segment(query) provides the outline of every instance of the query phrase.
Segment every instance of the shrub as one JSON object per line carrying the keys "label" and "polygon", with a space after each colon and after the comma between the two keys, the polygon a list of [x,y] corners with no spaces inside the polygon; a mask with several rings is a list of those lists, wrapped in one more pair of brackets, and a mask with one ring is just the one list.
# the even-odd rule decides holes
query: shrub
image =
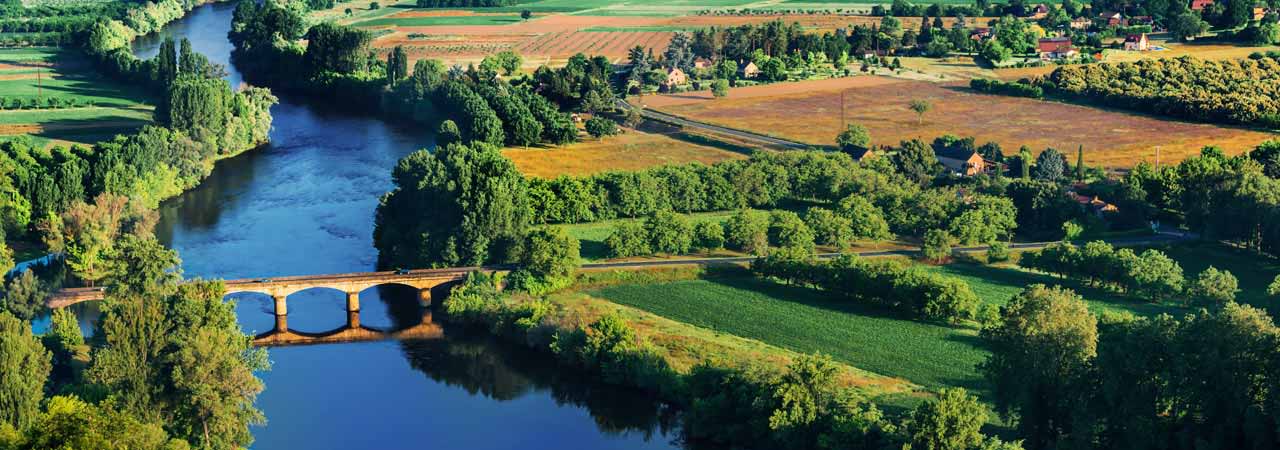
{"label": "shrub", "polygon": [[789,283],[810,285],[847,299],[874,303],[900,312],[913,318],[935,321],[956,321],[973,317],[979,300],[967,284],[955,279],[926,271],[920,267],[903,265],[894,261],[870,262],[852,255],[847,255],[830,262],[816,262],[779,258],[772,256],[753,261],[752,271],[761,276],[780,279]]}
{"label": "shrub", "polygon": [[617,124],[611,120],[600,117],[593,117],[588,119],[585,125],[586,130],[592,137],[601,138],[605,136],[612,136],[618,134]]}
{"label": "shrub", "polygon": [[950,258],[952,250],[951,246],[954,239],[944,230],[933,229],[928,231],[924,234],[920,251],[920,257],[924,260],[934,262],[944,262]]}
{"label": "shrub", "polygon": [[1010,258],[1009,246],[1007,242],[999,241],[990,244],[986,254],[988,264],[989,263],[995,263],[1008,261]]}
{"label": "shrub", "polygon": [[979,78],[971,79],[970,87],[975,90],[982,92],[1002,95],[1033,98],[1043,98],[1044,92],[1041,87],[1029,84],[1018,82],[1008,82],[997,80]]}
{"label": "shrub", "polygon": [[573,273],[580,263],[580,245],[578,240],[568,235],[564,229],[559,227],[534,229],[526,235],[519,264],[520,268],[512,272],[508,279],[512,288],[527,291],[536,295],[546,293],[565,286],[572,282]]}

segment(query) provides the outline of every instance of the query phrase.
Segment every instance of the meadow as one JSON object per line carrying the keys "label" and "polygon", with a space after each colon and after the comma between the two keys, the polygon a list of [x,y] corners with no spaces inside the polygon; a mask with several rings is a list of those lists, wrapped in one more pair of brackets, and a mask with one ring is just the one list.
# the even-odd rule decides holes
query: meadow
{"label": "meadow", "polygon": [[751,150],[744,148],[681,132],[673,127],[646,122],[640,130],[624,129],[624,133],[600,139],[588,137],[576,143],[557,147],[508,148],[503,151],[525,175],[544,178],[552,178],[563,175],[582,176],[608,171],[630,171],[671,164],[684,164],[694,162],[709,164],[727,160],[744,159]]}
{"label": "meadow", "polygon": [[32,135],[38,144],[59,143],[80,143],[89,144],[135,130],[151,120],[150,96],[139,88],[110,80],[94,72],[89,64],[73,51],[44,48],[22,48],[18,49],[0,49],[0,97],[10,106],[16,101],[26,103],[39,99],[46,102],[50,99],[74,103],[71,107],[32,109],[15,109],[11,107],[0,112],[0,136]]}
{"label": "meadow", "polygon": [[[845,122],[866,126],[875,145],[895,145],[904,140],[919,138],[927,141],[944,134],[976,137],[979,143],[993,141],[1001,144],[1007,154],[1014,154],[1023,144],[1037,153],[1048,146],[1069,152],[1083,145],[1087,164],[1112,168],[1130,167],[1142,160],[1154,161],[1157,147],[1163,162],[1175,162],[1197,153],[1205,145],[1219,145],[1229,154],[1239,154],[1279,135],[1263,131],[1168,120],[1124,112],[1048,101],[981,94],[970,90],[965,83],[939,83],[875,77],[879,82],[847,88],[814,88],[818,82],[799,82],[761,87],[733,88],[726,99],[711,99],[707,96],[678,94],[645,100],[655,109],[701,121],[788,138],[817,145],[832,145],[841,128],[841,107],[843,102]],[[926,100],[933,107],[921,118],[906,108],[912,100]],[[747,92],[773,90],[775,94],[752,95]]]}

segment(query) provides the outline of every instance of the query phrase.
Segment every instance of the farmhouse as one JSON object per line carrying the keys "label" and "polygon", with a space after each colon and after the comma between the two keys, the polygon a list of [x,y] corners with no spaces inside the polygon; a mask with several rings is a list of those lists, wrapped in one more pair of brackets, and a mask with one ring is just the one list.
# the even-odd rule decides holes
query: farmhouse
{"label": "farmhouse", "polygon": [[1086,17],[1079,17],[1072,19],[1069,25],[1070,29],[1084,30],[1088,29],[1092,25],[1092,21]]}
{"label": "farmhouse", "polygon": [[983,42],[990,39],[994,36],[992,28],[986,27],[977,27],[972,30],[970,35],[970,39],[979,42]]}
{"label": "farmhouse", "polygon": [[667,73],[666,81],[664,84],[667,88],[671,88],[685,84],[688,82],[688,78],[684,71],[678,68],[672,67]]}
{"label": "farmhouse", "polygon": [[877,157],[877,153],[873,149],[859,146],[851,146],[843,150],[851,156],[853,160],[860,162],[866,160]]}
{"label": "farmhouse", "polygon": [[1190,5],[1190,9],[1197,11],[1202,11],[1213,5],[1215,3],[1214,0],[1191,0]]}
{"label": "farmhouse", "polygon": [[1099,14],[1096,20],[1104,27],[1122,26],[1124,22],[1123,16],[1117,12],[1104,12]]}
{"label": "farmhouse", "polygon": [[1070,37],[1053,37],[1051,38],[1043,38],[1038,41],[1038,49],[1041,59],[1046,60],[1069,58],[1078,54],[1078,52],[1072,45]]}
{"label": "farmhouse", "polygon": [[713,63],[711,60],[700,57],[696,57],[693,63],[693,67],[696,69],[706,69],[711,67]]}
{"label": "farmhouse", "polygon": [[1109,213],[1114,213],[1119,211],[1115,205],[1102,200],[1096,196],[1091,197],[1086,195],[1082,195],[1074,192],[1069,192],[1069,195],[1087,212],[1095,215],[1100,218]]}
{"label": "farmhouse", "polygon": [[1254,7],[1252,13],[1252,20],[1256,21],[1260,21],[1265,18],[1267,12],[1266,8],[1260,7]]}
{"label": "farmhouse", "polygon": [[1127,36],[1123,46],[1126,51],[1145,51],[1150,50],[1150,44],[1146,33],[1139,34],[1131,34]]}
{"label": "farmhouse", "polygon": [[976,151],[948,148],[936,153],[937,160],[948,170],[954,173],[965,176],[973,176],[985,172],[987,168],[986,161]]}
{"label": "farmhouse", "polygon": [[740,77],[749,79],[754,78],[759,74],[760,70],[753,62],[748,62],[746,65],[742,66],[738,73]]}

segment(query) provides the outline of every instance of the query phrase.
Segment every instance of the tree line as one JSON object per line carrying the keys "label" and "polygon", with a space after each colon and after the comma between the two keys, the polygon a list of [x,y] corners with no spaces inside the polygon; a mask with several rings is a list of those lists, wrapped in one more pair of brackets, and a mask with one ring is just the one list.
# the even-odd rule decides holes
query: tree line
{"label": "tree line", "polygon": [[1280,331],[1265,311],[1231,302],[1213,310],[1201,310],[1178,319],[1169,315],[1137,318],[1130,316],[1094,316],[1081,297],[1068,289],[1033,284],[1001,308],[1000,320],[980,332],[993,354],[979,367],[994,388],[996,410],[1016,427],[1027,449],[1075,448],[1186,449],[1211,448],[1270,448],[1280,441],[1280,420],[1274,407],[1280,399],[1280,392],[1273,388],[1280,382],[1280,360],[1275,357],[1280,346]]}
{"label": "tree line", "polygon": [[1269,57],[1257,59],[1205,60],[1185,56],[1180,58],[1148,59],[1132,62],[1063,66],[1036,83],[1048,93],[1068,98],[1161,115],[1200,121],[1254,125],[1273,127],[1280,126],[1280,71],[1280,59]]}
{"label": "tree line", "polygon": [[974,318],[979,300],[968,285],[960,280],[929,272],[920,266],[894,261],[871,261],[852,255],[844,255],[836,259],[824,262],[784,257],[770,257],[755,259],[750,269],[759,276],[778,279],[788,283],[814,287],[846,300],[870,303],[889,309],[916,320],[948,322],[957,322]]}

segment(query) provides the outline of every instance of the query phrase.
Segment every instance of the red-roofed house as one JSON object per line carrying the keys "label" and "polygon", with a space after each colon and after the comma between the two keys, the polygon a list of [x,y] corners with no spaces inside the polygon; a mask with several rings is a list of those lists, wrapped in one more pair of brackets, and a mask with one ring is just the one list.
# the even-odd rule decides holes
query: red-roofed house
{"label": "red-roofed house", "polygon": [[1051,38],[1043,38],[1038,41],[1038,52],[1043,60],[1061,59],[1075,56],[1079,53],[1072,45],[1070,37],[1053,37]]}
{"label": "red-roofed house", "polygon": [[1214,4],[1214,0],[1191,0],[1190,9],[1197,11],[1201,11],[1206,9]]}
{"label": "red-roofed house", "polygon": [[1044,4],[1037,4],[1034,8],[1030,10],[1028,18],[1032,20],[1037,20],[1042,19],[1048,16],[1050,12],[1049,7]]}
{"label": "red-roofed house", "polygon": [[1108,27],[1113,26],[1124,26],[1124,21],[1123,16],[1117,12],[1106,12],[1099,14],[1097,18],[1098,22]]}

